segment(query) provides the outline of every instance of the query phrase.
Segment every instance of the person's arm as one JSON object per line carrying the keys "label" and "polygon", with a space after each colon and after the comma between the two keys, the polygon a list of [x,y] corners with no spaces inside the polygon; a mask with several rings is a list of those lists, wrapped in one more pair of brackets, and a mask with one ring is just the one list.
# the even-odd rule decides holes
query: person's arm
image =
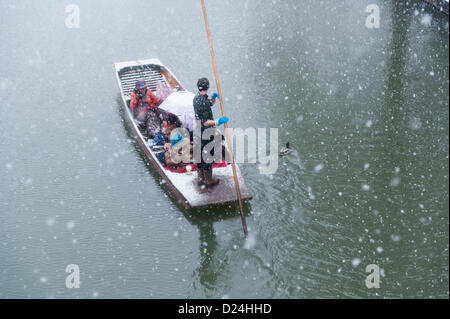
{"label": "person's arm", "polygon": [[137,105],[136,100],[136,93],[133,92],[131,95],[130,100],[130,108],[133,112],[135,110]]}
{"label": "person's arm", "polygon": [[146,100],[146,102],[150,105],[154,105],[156,108],[160,103],[160,102],[158,98],[155,95],[150,89],[147,89]]}
{"label": "person's arm", "polygon": [[213,92],[211,95],[211,101],[212,105],[214,105],[216,101],[216,98],[220,97],[219,96],[217,92]]}
{"label": "person's arm", "polygon": [[207,127],[213,126],[215,125],[215,121],[213,120],[208,120],[204,122],[203,125]]}
{"label": "person's arm", "polygon": [[209,118],[208,113],[208,108],[211,108],[213,104],[211,100],[207,98],[203,100],[201,99],[194,103],[194,109],[196,116],[195,114],[196,119],[200,120],[203,126],[207,127],[215,125],[213,120]]}
{"label": "person's arm", "polygon": [[204,122],[204,126],[208,126],[218,125],[216,126],[221,125],[228,122],[229,120],[230,119],[226,116],[221,116],[219,119],[215,120],[206,120],[208,121]]}

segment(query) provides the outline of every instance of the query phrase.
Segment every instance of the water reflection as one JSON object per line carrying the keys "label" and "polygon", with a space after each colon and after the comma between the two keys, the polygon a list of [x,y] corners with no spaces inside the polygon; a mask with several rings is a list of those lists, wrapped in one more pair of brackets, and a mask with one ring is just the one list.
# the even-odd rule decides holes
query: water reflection
{"label": "water reflection", "polygon": [[404,106],[404,87],[408,48],[409,47],[408,30],[412,20],[412,8],[407,4],[395,0],[392,4],[392,16],[391,20],[392,26],[392,39],[389,45],[389,51],[390,55],[387,61],[388,68],[387,81],[387,90],[383,107],[381,110],[381,118],[385,128],[385,144],[383,148],[385,150],[388,162],[392,162],[395,159],[399,161],[402,153],[407,146],[401,144],[401,126],[403,122],[402,116],[402,110]]}
{"label": "water reflection", "polygon": [[209,213],[204,210],[202,211],[198,211],[194,214],[186,213],[185,216],[190,223],[198,228],[199,236],[199,255],[200,259],[198,268],[193,271],[192,278],[198,279],[198,282],[207,290],[213,290],[218,277],[218,268],[214,266],[214,255],[218,244],[214,227],[214,222],[221,220],[211,216],[203,216]]}
{"label": "water reflection", "polygon": [[392,36],[389,65],[389,70],[387,84],[387,90],[385,108],[383,114],[388,115],[385,122],[395,126],[396,121],[399,119],[400,112],[404,102],[403,96],[403,92],[408,49],[409,45],[408,32],[413,16],[413,10],[408,5],[400,1],[394,1],[392,11]]}
{"label": "water reflection", "polygon": [[[217,236],[214,227],[214,223],[223,221],[227,219],[239,218],[239,208],[237,204],[234,203],[230,205],[214,206],[214,212],[211,211],[211,208],[205,208],[193,210],[185,210],[184,214],[187,220],[194,226],[198,227],[199,237],[199,254],[200,258],[198,268],[194,270],[192,276],[204,289],[206,294],[218,288],[216,285],[218,278],[222,272],[222,265],[226,264],[224,260],[219,260],[214,256],[219,245],[218,246]],[[245,214],[251,211],[251,204],[248,202],[244,202],[243,206]]]}

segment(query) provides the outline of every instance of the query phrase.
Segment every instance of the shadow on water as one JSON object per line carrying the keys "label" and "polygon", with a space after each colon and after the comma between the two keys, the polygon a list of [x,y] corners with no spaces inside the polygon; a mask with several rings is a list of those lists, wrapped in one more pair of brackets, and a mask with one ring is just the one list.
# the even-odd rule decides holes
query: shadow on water
{"label": "shadow on water", "polygon": [[[154,179],[158,181],[164,191],[177,208],[181,211],[189,223],[198,228],[200,245],[199,248],[200,257],[199,266],[194,272],[193,277],[198,277],[200,284],[206,289],[211,290],[215,285],[219,271],[212,263],[214,254],[218,245],[216,234],[214,228],[214,223],[229,219],[240,218],[239,206],[238,203],[231,203],[215,205],[192,209],[186,208],[173,193],[162,177],[153,167],[153,165],[145,153],[141,148],[127,122],[125,113],[122,107],[122,100],[120,96],[117,99],[119,114],[128,137],[133,141],[134,148],[148,168],[149,173]],[[243,205],[245,215],[248,216],[251,209],[251,203],[244,200]]]}

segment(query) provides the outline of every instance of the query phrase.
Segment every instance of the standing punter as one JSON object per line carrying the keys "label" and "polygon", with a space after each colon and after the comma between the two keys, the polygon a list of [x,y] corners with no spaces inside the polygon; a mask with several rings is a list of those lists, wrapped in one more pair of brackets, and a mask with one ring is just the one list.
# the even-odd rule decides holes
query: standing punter
{"label": "standing punter", "polygon": [[[214,140],[213,135],[210,140],[202,140],[203,132],[208,128],[228,122],[228,117],[224,116],[220,117],[218,120],[214,120],[211,108],[219,96],[217,92],[213,92],[209,100],[208,97],[207,92],[209,88],[209,80],[206,78],[200,78],[197,83],[197,86],[199,91],[193,101],[194,110],[196,119],[200,121],[201,124],[201,162],[197,163],[198,184],[201,186],[211,187],[219,183],[219,180],[212,177],[212,163],[206,163],[203,158],[204,153],[203,150],[207,144]],[[211,149],[211,155],[213,156],[214,149]]]}

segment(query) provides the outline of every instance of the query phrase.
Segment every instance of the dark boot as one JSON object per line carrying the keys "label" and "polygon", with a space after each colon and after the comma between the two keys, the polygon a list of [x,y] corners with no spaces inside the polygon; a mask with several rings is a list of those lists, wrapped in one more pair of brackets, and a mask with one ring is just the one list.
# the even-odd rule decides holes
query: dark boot
{"label": "dark boot", "polygon": [[204,185],[207,187],[212,187],[218,184],[219,183],[219,179],[217,179],[213,178],[213,172],[212,168],[209,170],[205,170],[204,173]]}
{"label": "dark boot", "polygon": [[204,173],[205,171],[203,169],[199,168],[197,168],[197,181],[199,186],[205,185],[204,184],[204,180],[205,178]]}

